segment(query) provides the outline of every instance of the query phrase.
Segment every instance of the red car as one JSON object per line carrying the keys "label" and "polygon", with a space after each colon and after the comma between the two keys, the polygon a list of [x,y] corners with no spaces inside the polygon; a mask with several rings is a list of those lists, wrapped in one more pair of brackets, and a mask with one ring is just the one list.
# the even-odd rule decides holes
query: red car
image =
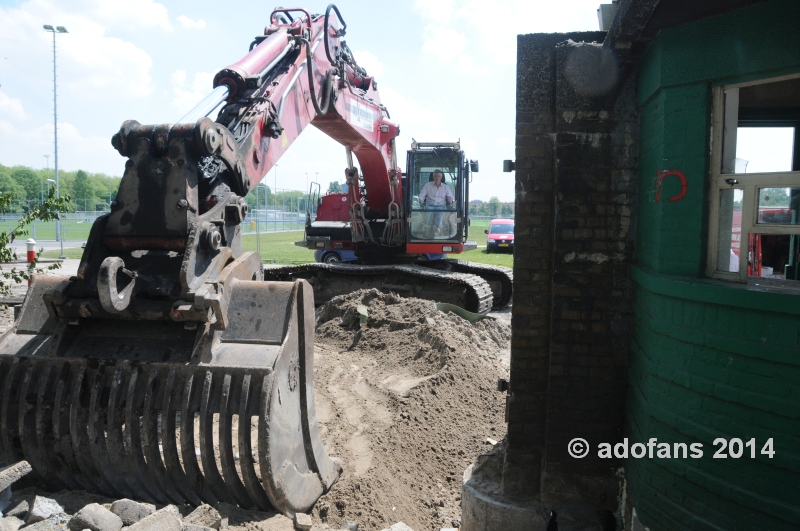
{"label": "red car", "polygon": [[490,222],[490,228],[484,231],[487,235],[487,253],[496,252],[502,250],[508,250],[513,253],[514,243],[514,219],[495,219]]}

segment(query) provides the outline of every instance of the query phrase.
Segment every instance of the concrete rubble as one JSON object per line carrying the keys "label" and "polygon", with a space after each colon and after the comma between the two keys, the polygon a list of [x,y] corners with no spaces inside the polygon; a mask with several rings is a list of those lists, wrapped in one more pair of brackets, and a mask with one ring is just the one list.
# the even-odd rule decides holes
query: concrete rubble
{"label": "concrete rubble", "polygon": [[56,515],[64,514],[64,509],[59,503],[52,499],[37,495],[34,498],[26,521],[28,525],[45,520],[47,520]]}
{"label": "concrete rubble", "polygon": [[96,503],[92,503],[84,507],[69,520],[68,526],[71,531],[80,531],[87,529],[94,531],[119,531],[123,526],[123,522],[121,518],[101,505]]}
{"label": "concrete rubble", "polygon": [[154,513],[157,509],[154,505],[146,503],[142,503],[127,499],[121,499],[112,503],[111,508],[111,512],[118,516],[122,521],[125,526],[131,526],[144,518]]}
{"label": "concrete rubble", "polygon": [[294,518],[294,524],[295,528],[299,530],[305,531],[312,530],[313,522],[309,514],[301,513],[297,513]]}

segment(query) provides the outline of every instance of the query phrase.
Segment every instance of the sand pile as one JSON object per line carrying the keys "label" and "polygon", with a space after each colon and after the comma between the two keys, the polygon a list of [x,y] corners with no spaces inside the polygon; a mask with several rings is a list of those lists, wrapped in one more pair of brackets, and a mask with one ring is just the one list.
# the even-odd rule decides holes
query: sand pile
{"label": "sand pile", "polygon": [[[360,529],[379,530],[400,519],[418,531],[459,525],[461,475],[476,455],[489,449],[487,439],[500,440],[504,435],[504,395],[495,391],[497,377],[507,377],[510,326],[490,318],[472,324],[456,315],[438,312],[431,301],[405,298],[372,290],[364,290],[331,300],[317,311],[317,351],[315,371],[318,410],[322,432],[331,454],[345,460],[345,475],[317,505],[314,515],[336,528],[342,518],[359,522]],[[366,306],[368,318],[362,327],[358,305]]]}

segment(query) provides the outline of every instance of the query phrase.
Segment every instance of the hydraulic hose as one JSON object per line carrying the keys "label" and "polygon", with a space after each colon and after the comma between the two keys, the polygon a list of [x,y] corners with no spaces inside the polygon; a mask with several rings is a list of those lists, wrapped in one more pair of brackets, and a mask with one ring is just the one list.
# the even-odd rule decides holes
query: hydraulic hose
{"label": "hydraulic hose", "polygon": [[343,19],[336,5],[334,4],[329,4],[326,9],[323,30],[324,45],[327,58],[332,65],[336,63],[335,58],[333,58],[330,52],[328,40],[329,18],[331,9],[335,10],[338,20],[342,23],[342,27],[338,32],[338,36],[344,36],[347,24]]}
{"label": "hydraulic hose", "polygon": [[312,68],[312,62],[313,54],[309,40],[303,39],[307,47],[307,59],[306,57],[310,94],[312,103],[318,115],[323,116],[327,113],[331,97],[332,77],[334,72],[334,68],[328,69],[324,83],[322,107],[318,101],[316,91],[314,87],[314,80]]}

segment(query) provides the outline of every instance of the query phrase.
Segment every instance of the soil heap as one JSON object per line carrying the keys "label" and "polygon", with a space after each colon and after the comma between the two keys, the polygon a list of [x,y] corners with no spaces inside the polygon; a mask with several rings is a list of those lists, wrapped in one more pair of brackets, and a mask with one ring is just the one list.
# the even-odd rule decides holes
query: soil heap
{"label": "soil heap", "polygon": [[[359,522],[360,529],[379,530],[399,520],[419,531],[459,526],[462,473],[475,457],[491,448],[486,439],[499,440],[505,436],[504,395],[495,390],[497,378],[508,375],[509,324],[488,317],[473,324],[455,314],[438,312],[431,301],[384,294],[376,290],[361,290],[332,300],[317,310],[315,372],[316,401],[321,432],[330,454],[345,460],[345,472],[333,489],[316,504],[314,515],[335,528],[342,519]],[[367,318],[363,325],[359,305],[366,308]]]}

